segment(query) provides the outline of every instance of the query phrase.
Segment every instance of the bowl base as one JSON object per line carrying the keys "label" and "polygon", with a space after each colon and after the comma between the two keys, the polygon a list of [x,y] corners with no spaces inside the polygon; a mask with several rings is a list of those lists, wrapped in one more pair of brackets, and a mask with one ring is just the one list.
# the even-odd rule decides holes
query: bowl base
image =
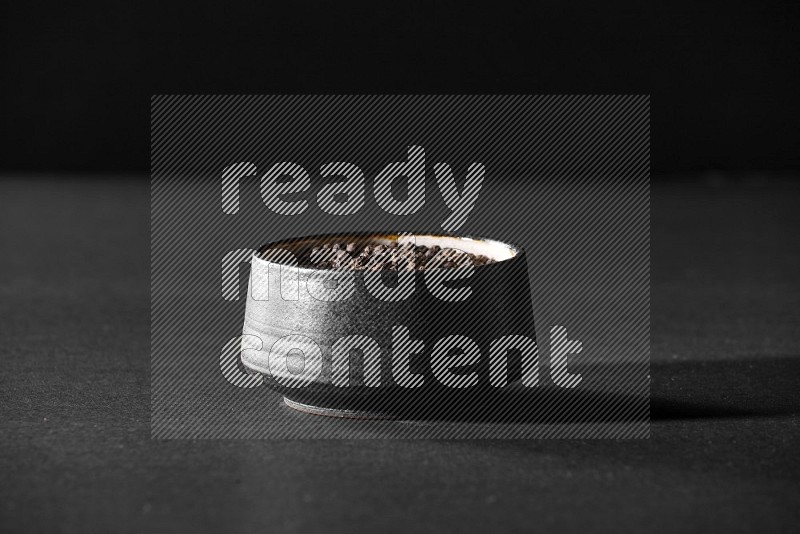
{"label": "bowl base", "polygon": [[338,418],[379,420],[394,419],[392,415],[386,413],[357,410],[337,409],[325,407],[315,406],[299,402],[283,397],[284,403],[289,407],[295,410],[305,413],[322,416]]}

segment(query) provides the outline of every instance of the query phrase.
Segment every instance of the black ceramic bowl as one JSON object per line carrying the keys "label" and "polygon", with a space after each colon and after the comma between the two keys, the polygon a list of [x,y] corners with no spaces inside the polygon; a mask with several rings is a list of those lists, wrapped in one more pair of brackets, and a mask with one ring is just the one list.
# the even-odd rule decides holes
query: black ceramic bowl
{"label": "black ceramic bowl", "polygon": [[[418,418],[444,416],[477,408],[476,403],[489,403],[519,382],[526,371],[524,355],[535,351],[535,337],[525,251],[519,246],[488,238],[417,233],[413,234],[327,234],[268,243],[252,258],[242,342],[242,363],[251,371],[263,374],[267,385],[281,392],[287,405],[311,413],[344,417],[385,417]],[[494,262],[466,269],[419,271],[398,274],[334,271],[299,265],[291,259],[322,243],[401,244],[411,241],[429,247],[451,248],[491,258]],[[489,361],[493,350],[504,357]],[[444,282],[443,276],[459,278]]]}

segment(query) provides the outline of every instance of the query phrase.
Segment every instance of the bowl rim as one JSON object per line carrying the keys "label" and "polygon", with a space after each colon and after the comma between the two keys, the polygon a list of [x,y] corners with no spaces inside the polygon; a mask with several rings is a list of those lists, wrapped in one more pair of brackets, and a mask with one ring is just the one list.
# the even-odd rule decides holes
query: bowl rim
{"label": "bowl rim", "polygon": [[312,239],[320,239],[349,236],[356,237],[365,237],[413,235],[436,237],[446,237],[451,238],[487,241],[497,243],[510,249],[514,252],[513,257],[478,267],[476,268],[484,268],[518,259],[526,255],[525,248],[514,242],[494,238],[481,235],[469,234],[459,234],[447,232],[417,231],[402,230],[393,232],[377,231],[348,231],[323,233],[280,239],[266,243],[257,248],[251,259],[267,265],[288,266],[303,272],[323,272],[331,270],[297,265],[289,265],[268,260],[259,256],[271,248],[282,243]]}

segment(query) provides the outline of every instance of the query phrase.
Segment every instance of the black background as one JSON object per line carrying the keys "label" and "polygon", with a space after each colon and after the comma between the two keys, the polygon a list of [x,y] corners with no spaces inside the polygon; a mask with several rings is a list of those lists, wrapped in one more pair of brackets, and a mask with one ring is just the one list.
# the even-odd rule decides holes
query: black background
{"label": "black background", "polygon": [[0,164],[5,170],[147,172],[149,168],[149,97],[154,94],[403,93],[652,94],[652,168],[657,175],[689,170],[794,169],[800,165],[800,117],[794,96],[800,92],[797,70],[800,12],[798,2],[649,2],[621,0],[577,3],[552,0],[508,3],[436,2],[241,2],[92,2],[5,2],[2,9],[4,155]]}
{"label": "black background", "polygon": [[[0,84],[0,387],[0,532],[452,531],[795,532],[800,521],[800,404],[798,395],[800,228],[798,75],[798,2],[612,2],[426,3],[252,2],[248,4],[94,2],[5,2],[0,5],[1,79]],[[485,93],[619,93],[652,95],[652,166],[654,179],[651,210],[651,436],[649,440],[375,441],[152,440],[150,432],[149,96],[171,93]]]}

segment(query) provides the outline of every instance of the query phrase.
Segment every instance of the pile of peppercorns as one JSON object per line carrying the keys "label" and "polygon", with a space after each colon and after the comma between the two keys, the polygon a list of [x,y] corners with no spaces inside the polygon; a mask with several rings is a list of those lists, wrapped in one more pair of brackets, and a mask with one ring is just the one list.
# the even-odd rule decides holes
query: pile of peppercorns
{"label": "pile of peppercorns", "polygon": [[412,243],[368,244],[360,245],[351,241],[350,243],[327,243],[310,249],[303,259],[303,264],[323,269],[343,269],[373,271],[417,271],[435,269],[448,269],[462,267],[468,265],[479,266],[494,262],[484,255],[476,255],[453,249],[442,249],[438,246],[429,247]]}

